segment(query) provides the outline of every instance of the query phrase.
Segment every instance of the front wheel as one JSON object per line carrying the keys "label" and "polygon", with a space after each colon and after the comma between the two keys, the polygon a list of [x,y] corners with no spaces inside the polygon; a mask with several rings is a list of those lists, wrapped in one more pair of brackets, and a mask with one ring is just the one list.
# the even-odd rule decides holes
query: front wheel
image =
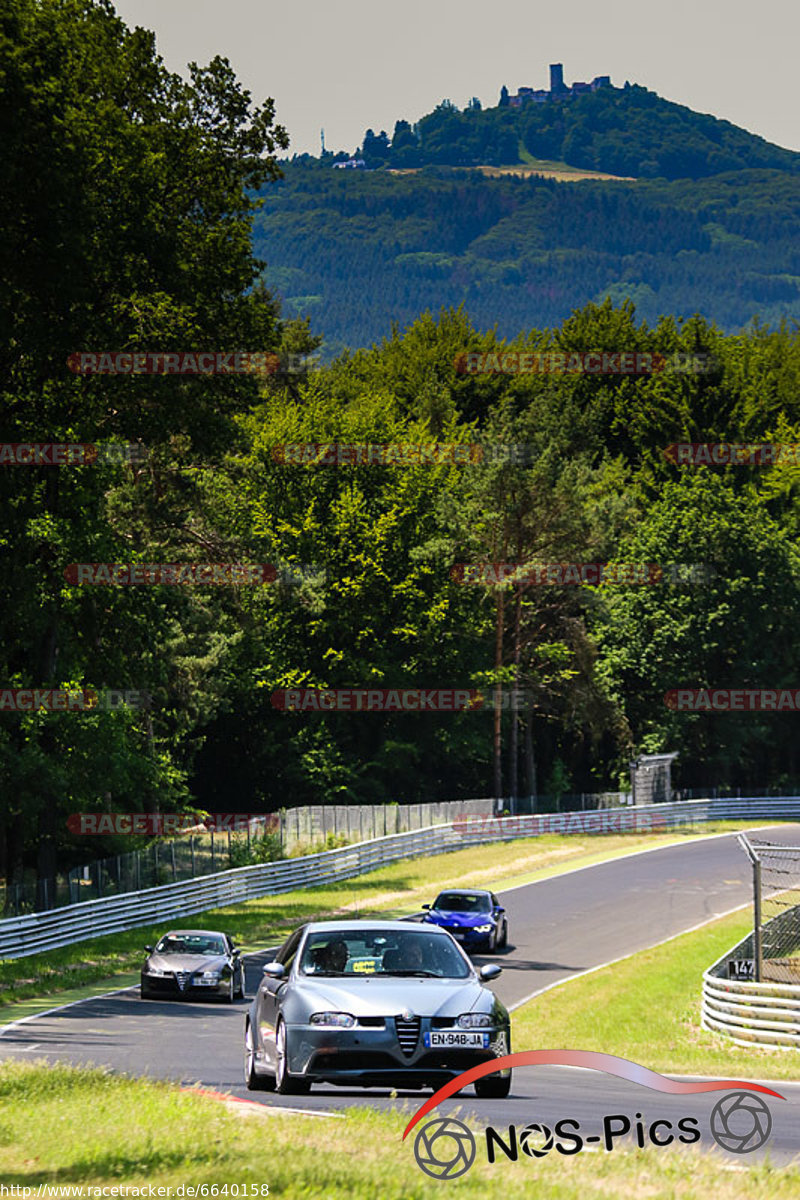
{"label": "front wheel", "polygon": [[508,932],[507,921],[503,920],[502,930],[498,944],[499,948],[504,949],[507,947],[508,941]]}
{"label": "front wheel", "polygon": [[275,1090],[282,1095],[290,1095],[307,1094],[311,1087],[310,1082],[301,1077],[294,1077],[289,1074],[288,1067],[287,1033],[285,1024],[281,1018],[278,1023],[276,1031],[276,1059]]}
{"label": "front wheel", "polygon": [[510,1092],[512,1076],[510,1070],[508,1076],[504,1077],[499,1075],[486,1076],[475,1081],[474,1088],[476,1096],[480,1098],[492,1099],[507,1098]]}
{"label": "front wheel", "polygon": [[262,1090],[274,1090],[274,1076],[260,1076],[256,1073],[255,1058],[255,1052],[252,1028],[248,1020],[245,1031],[245,1052],[244,1073],[246,1088],[251,1091]]}

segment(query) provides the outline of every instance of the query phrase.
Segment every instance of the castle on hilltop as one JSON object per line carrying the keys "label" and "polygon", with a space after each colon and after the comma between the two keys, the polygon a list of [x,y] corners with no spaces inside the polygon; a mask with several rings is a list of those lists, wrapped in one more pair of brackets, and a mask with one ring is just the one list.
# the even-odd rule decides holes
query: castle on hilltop
{"label": "castle on hilltop", "polygon": [[516,95],[510,96],[505,87],[501,90],[499,105],[518,108],[529,102],[542,103],[557,98],[578,95],[595,91],[602,87],[611,87],[610,75],[597,76],[590,83],[574,82],[568,87],[563,81],[563,63],[550,64],[550,89],[535,89],[528,87],[519,87]]}

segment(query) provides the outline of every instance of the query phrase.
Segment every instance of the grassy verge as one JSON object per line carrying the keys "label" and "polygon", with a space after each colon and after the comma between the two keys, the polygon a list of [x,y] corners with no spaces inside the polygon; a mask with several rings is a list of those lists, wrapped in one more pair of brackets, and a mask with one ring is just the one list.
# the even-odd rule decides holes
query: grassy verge
{"label": "grassy verge", "polygon": [[[181,923],[227,930],[245,947],[267,946],[283,940],[290,929],[307,919],[357,912],[380,912],[384,917],[404,914],[431,900],[437,889],[449,886],[488,886],[498,890],[611,859],[637,850],[679,843],[687,838],[745,828],[762,823],[718,822],[649,834],[548,835],[485,846],[477,846],[429,858],[403,860],[379,870],[337,884],[261,898],[224,909],[209,910],[183,919]],[[125,986],[141,965],[144,944],[154,942],[164,930],[163,923],[94,939],[61,949],[18,959],[0,960],[0,1008],[3,1020],[13,1020],[32,1010],[19,1011],[17,1002],[55,996],[63,1002],[81,998],[89,985],[101,984],[99,991]]]}
{"label": "grassy verge", "polygon": [[[413,1156],[413,1133],[404,1144],[400,1136],[410,1113],[349,1110],[342,1119],[256,1114],[243,1106],[237,1114],[209,1098],[178,1090],[172,1085],[128,1079],[95,1070],[13,1063],[0,1067],[0,1099],[3,1111],[0,1144],[0,1179],[6,1185],[162,1186],[197,1185],[240,1185],[268,1185],[270,1196],[309,1200],[440,1200],[446,1185],[423,1174]],[[504,1161],[488,1165],[480,1141],[474,1165],[456,1184],[463,1200],[483,1200],[501,1188],[505,1200],[527,1200],[533,1191],[544,1200],[603,1200],[623,1194],[660,1200],[670,1198],[788,1200],[800,1191],[800,1169],[743,1166],[728,1155],[653,1149],[584,1153],[567,1158],[554,1153],[541,1160]]]}
{"label": "grassy verge", "polygon": [[752,929],[750,910],[744,910],[713,922],[708,926],[551,989],[515,1011],[513,1020],[515,1049],[558,1048],[596,1050],[624,1057],[666,1074],[693,1074],[752,1079],[800,1080],[800,1056],[795,1050],[742,1047],[722,1036],[703,1029],[699,1023],[702,972]]}

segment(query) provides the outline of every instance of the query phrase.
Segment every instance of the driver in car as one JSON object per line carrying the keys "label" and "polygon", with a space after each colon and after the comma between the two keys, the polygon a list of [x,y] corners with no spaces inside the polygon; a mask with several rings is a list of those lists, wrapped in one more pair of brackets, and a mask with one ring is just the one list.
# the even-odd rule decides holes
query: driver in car
{"label": "driver in car", "polygon": [[336,939],[325,946],[318,958],[320,970],[340,973],[344,972],[349,957],[346,943],[340,939]]}
{"label": "driver in car", "polygon": [[416,939],[408,939],[397,948],[394,965],[394,969],[408,971],[421,970],[425,966],[422,948]]}

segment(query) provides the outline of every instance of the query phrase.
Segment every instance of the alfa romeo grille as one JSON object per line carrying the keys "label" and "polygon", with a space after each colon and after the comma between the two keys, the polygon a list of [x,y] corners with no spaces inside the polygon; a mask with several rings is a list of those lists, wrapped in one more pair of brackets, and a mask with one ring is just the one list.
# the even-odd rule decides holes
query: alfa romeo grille
{"label": "alfa romeo grille", "polygon": [[404,1054],[411,1055],[416,1048],[419,1037],[421,1024],[421,1020],[418,1016],[409,1020],[398,1017],[395,1020],[396,1030],[400,1047]]}
{"label": "alfa romeo grille", "polygon": [[184,988],[190,983],[191,977],[191,972],[185,971],[176,971],[176,978],[179,988]]}

